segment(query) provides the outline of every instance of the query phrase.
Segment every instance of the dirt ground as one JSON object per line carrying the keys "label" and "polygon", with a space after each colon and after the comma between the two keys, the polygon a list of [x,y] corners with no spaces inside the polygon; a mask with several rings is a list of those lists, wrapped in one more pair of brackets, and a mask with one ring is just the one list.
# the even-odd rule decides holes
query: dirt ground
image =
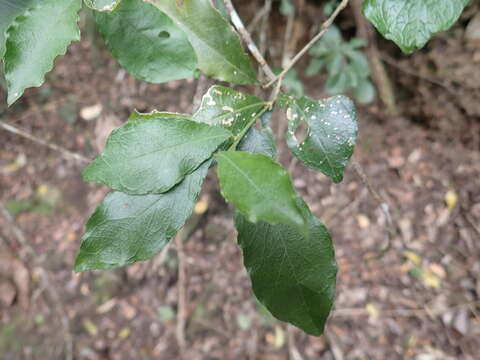
{"label": "dirt ground", "polygon": [[[295,172],[295,187],[332,232],[339,269],[336,304],[324,337],[312,337],[273,319],[254,298],[236,241],[231,208],[222,201],[213,171],[209,176],[200,200],[208,204],[208,211],[195,215],[192,234],[184,245],[187,280],[186,354],[185,359],[259,359],[272,360],[333,359],[480,359],[478,347],[480,336],[480,86],[480,44],[464,42],[464,27],[473,14],[468,13],[452,34],[439,37],[424,50],[408,58],[391,51],[396,66],[386,65],[395,85],[402,116],[386,117],[380,105],[359,108],[360,137],[354,158],[363,168],[370,184],[386,202],[379,204],[350,165],[342,184],[334,185],[323,175],[294,162],[285,150],[281,162]],[[73,274],[72,266],[86,220],[108,189],[83,182],[79,173],[85,164],[0,129],[0,358],[5,360],[30,359],[126,360],[131,359],[179,359],[176,337],[178,281],[176,252],[174,244],[150,261],[115,270]],[[57,60],[55,69],[41,88],[28,90],[23,98],[8,110],[0,106],[0,119],[91,159],[97,154],[112,128],[122,123],[133,109],[189,112],[198,87],[196,79],[155,86],[138,81],[123,71],[90,35],[70,47],[67,55]],[[306,94],[321,97],[322,79],[309,79]]]}

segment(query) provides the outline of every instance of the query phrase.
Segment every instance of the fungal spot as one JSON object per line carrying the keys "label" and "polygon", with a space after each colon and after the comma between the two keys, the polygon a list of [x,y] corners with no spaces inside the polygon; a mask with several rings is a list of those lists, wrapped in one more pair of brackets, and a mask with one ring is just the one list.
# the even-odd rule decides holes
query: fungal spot
{"label": "fungal spot", "polygon": [[222,124],[228,126],[229,126],[233,123],[234,119],[232,116],[231,118],[229,118],[225,120],[223,120]]}
{"label": "fungal spot", "polygon": [[292,113],[292,109],[291,108],[287,108],[286,115],[288,121],[289,119],[289,121],[293,119]]}
{"label": "fungal spot", "polygon": [[303,143],[308,138],[309,134],[309,127],[307,123],[303,121],[298,124],[298,125],[296,129],[294,129],[292,137],[295,142],[299,143]]}

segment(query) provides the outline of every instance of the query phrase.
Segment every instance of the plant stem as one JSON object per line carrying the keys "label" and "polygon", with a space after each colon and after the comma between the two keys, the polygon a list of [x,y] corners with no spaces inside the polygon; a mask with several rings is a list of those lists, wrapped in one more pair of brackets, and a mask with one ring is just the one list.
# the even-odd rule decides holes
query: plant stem
{"label": "plant stem", "polygon": [[265,85],[265,88],[271,87],[274,83],[282,81],[284,77],[288,72],[308,51],[327,31],[334,21],[338,15],[348,4],[349,0],[342,0],[342,1],[329,18],[322,24],[320,32],[314,37],[310,41],[302,50],[298,53],[294,57],[280,74],[275,77],[275,78]]}
{"label": "plant stem", "polygon": [[256,121],[259,118],[268,110],[271,109],[271,108],[273,104],[269,102],[266,105],[260,112],[253,117],[250,121],[235,138],[233,144],[229,147],[228,151],[235,151],[235,150],[240,142],[247,132]]}
{"label": "plant stem", "polygon": [[38,144],[40,144],[49,148],[52,150],[60,152],[64,157],[74,159],[80,162],[89,163],[91,160],[84,156],[80,154],[72,152],[56,144],[50,142],[46,140],[35,136],[23,130],[16,127],[5,122],[0,120],[0,128],[12,133],[30,140]]}
{"label": "plant stem", "polygon": [[254,42],[249,31],[245,27],[236,10],[235,9],[231,0],[224,0],[225,5],[230,15],[231,20],[233,24],[237,30],[240,34],[247,46],[250,52],[255,58],[262,68],[267,77],[271,80],[275,79],[275,75],[263,56]]}

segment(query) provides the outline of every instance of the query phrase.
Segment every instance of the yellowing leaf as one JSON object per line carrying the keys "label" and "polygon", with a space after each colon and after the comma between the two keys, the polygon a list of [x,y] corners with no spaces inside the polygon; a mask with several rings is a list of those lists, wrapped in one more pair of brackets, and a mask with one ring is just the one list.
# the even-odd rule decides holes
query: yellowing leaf
{"label": "yellowing leaf", "polygon": [[422,261],[421,257],[417,254],[411,251],[406,251],[403,253],[404,257],[405,257],[409,260],[414,264],[416,265],[420,265],[421,261]]}
{"label": "yellowing leaf", "polygon": [[458,203],[458,196],[456,192],[452,189],[445,194],[444,200],[449,210],[451,210],[455,209]]}
{"label": "yellowing leaf", "polygon": [[37,195],[41,197],[45,196],[47,193],[49,189],[47,185],[43,184],[39,186],[38,185],[37,191]]}
{"label": "yellowing leaf", "polygon": [[357,221],[359,225],[362,229],[365,229],[369,227],[370,226],[370,222],[369,218],[366,215],[360,214],[357,217]]}
{"label": "yellowing leaf", "polygon": [[118,338],[122,340],[127,338],[130,335],[131,331],[129,328],[124,328],[119,332],[118,337]]}
{"label": "yellowing leaf", "polygon": [[282,348],[284,346],[285,342],[285,334],[283,330],[280,326],[275,326],[275,334],[274,347],[278,349]]}
{"label": "yellowing leaf", "polygon": [[429,270],[424,270],[426,269],[422,270],[422,275],[423,281],[425,286],[433,288],[440,288],[441,284],[441,280],[436,276]]}
{"label": "yellowing leaf", "polygon": [[90,336],[94,336],[98,335],[98,329],[97,327],[91,320],[87,319],[83,321],[83,326]]}
{"label": "yellowing leaf", "polygon": [[366,309],[368,313],[371,317],[378,317],[379,315],[379,311],[377,307],[373,304],[372,303],[368,303],[366,306]]}

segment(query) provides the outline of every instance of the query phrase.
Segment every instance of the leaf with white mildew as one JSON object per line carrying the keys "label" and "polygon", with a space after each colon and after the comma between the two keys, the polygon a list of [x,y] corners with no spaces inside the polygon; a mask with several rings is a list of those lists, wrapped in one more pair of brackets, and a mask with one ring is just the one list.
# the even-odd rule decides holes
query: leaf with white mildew
{"label": "leaf with white mildew", "polygon": [[258,97],[240,92],[231,88],[216,85],[211,87],[204,96],[199,109],[192,117],[193,120],[211,125],[220,126],[229,130],[235,136],[242,132],[247,125],[267,106],[266,102]]}
{"label": "leaf with white mildew", "polygon": [[[287,141],[290,149],[296,157],[310,167],[320,171],[329,177],[336,183],[342,181],[345,167],[353,153],[357,135],[357,118],[354,104],[350,99],[342,95],[338,95],[324,100],[319,101],[306,97],[298,99],[290,96],[283,96],[281,100],[286,109],[288,124]],[[299,139],[298,132],[302,125],[308,127],[303,139]]]}
{"label": "leaf with white mildew", "polygon": [[84,0],[85,4],[90,8],[97,11],[113,11],[116,7],[122,0]]}

